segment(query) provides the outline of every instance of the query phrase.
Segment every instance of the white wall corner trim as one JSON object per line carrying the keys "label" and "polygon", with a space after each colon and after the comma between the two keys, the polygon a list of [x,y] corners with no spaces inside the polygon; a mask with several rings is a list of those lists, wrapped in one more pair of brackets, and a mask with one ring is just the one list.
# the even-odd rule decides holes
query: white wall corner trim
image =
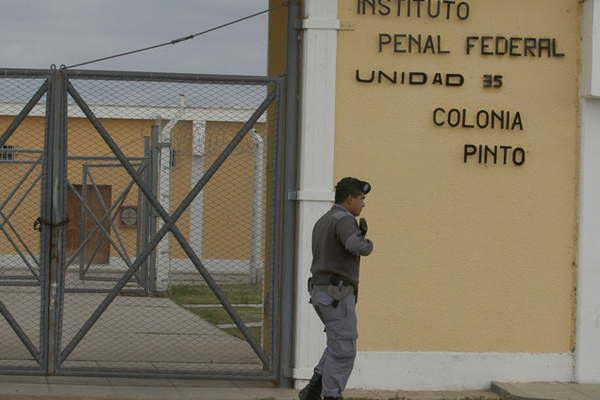
{"label": "white wall corner trim", "polygon": [[331,207],[334,171],[335,99],[336,63],[338,15],[338,0],[305,0],[303,14],[306,18],[303,24],[302,36],[300,121],[299,126],[299,175],[297,193],[298,204],[296,246],[296,305],[295,326],[294,359],[293,369],[312,370],[325,347],[325,337],[321,322],[309,303],[306,284],[312,259],[311,244],[312,229],[315,222]]}
{"label": "white wall corner trim", "polygon": [[577,293],[576,339],[574,374],[578,383],[600,383],[600,247],[598,243],[600,236],[600,186],[598,182],[598,171],[600,171],[600,0],[585,0],[582,23],[582,59],[581,118],[580,163],[578,226]]}
{"label": "white wall corner trim", "polygon": [[340,22],[337,18],[335,19],[311,18],[302,20],[302,29],[309,29],[332,30],[340,30]]}
{"label": "white wall corner trim", "polygon": [[600,383],[600,249],[598,242],[600,235],[600,188],[596,171],[600,171],[600,99],[583,98],[581,102],[581,141],[579,219],[578,258],[577,279],[577,302],[575,366],[575,376],[577,381],[581,383]]}
{"label": "white wall corner trim", "polygon": [[[351,389],[409,390],[474,390],[489,389],[492,381],[519,382],[573,382],[573,355],[569,353],[473,353],[451,352],[358,352],[355,366],[347,387]],[[312,374],[312,370],[295,369],[294,374],[297,379],[308,379]],[[303,381],[298,381],[298,386],[302,386]]]}
{"label": "white wall corner trim", "polygon": [[335,192],[331,191],[332,190],[326,191],[305,190],[291,193],[288,196],[290,200],[307,201],[318,201],[332,203],[335,198]]}

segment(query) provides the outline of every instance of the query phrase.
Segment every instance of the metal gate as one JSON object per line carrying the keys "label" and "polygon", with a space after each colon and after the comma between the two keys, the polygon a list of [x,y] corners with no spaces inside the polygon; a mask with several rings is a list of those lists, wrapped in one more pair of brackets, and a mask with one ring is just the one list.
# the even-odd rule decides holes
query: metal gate
{"label": "metal gate", "polygon": [[0,373],[276,379],[279,375],[280,280],[282,179],[281,134],[284,82],[282,78],[66,70],[53,68],[49,70],[0,70],[0,297]]}

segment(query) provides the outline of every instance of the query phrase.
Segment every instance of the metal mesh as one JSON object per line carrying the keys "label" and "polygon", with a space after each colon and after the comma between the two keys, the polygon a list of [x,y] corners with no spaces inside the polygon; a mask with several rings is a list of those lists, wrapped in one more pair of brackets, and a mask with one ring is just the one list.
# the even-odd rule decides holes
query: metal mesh
{"label": "metal mesh", "polygon": [[[42,185],[45,181],[44,156],[45,95],[37,103],[26,118],[21,121],[17,128],[0,149],[0,306],[2,313],[0,317],[0,370],[12,367],[23,368],[39,368],[42,361],[42,344],[40,340],[42,313],[45,269],[41,252],[41,224],[38,230],[34,230],[34,223],[41,214]],[[2,77],[0,81],[0,135],[6,131],[43,83],[42,79],[21,79]]]}
{"label": "metal mesh", "polygon": [[[107,144],[71,96],[68,109],[67,213],[69,217],[65,248],[66,254],[61,349],[65,358],[60,368],[70,369],[82,368],[154,372],[235,373],[261,373],[272,368],[272,257],[271,234],[275,216],[273,200],[276,180],[273,155],[278,134],[276,101],[261,116],[196,197],[188,203],[176,226],[185,242],[183,247],[171,232],[154,246],[148,246],[165,222]],[[139,178],[168,214],[172,214],[218,158],[252,115],[276,88],[276,84],[210,81],[189,83],[162,81],[116,81],[72,79],[71,83],[123,154],[135,169]],[[223,306],[200,272],[205,272],[218,287],[247,330],[248,338]],[[121,289],[117,285],[146,248],[153,250]],[[110,304],[97,320],[89,318],[100,305],[110,299]],[[201,262],[195,266],[190,250]]]}

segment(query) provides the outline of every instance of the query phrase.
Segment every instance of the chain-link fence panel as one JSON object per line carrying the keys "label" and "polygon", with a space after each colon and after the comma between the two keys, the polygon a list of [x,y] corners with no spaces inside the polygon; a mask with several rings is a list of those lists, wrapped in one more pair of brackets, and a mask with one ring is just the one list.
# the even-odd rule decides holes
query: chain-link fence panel
{"label": "chain-link fence panel", "polygon": [[0,364],[0,370],[44,369],[46,353],[46,329],[47,303],[46,298],[47,272],[42,233],[47,228],[42,198],[46,181],[45,151],[46,93],[47,85],[43,77],[12,77],[7,74],[0,76]]}
{"label": "chain-link fence panel", "polygon": [[274,79],[175,78],[153,74],[152,78],[72,75],[69,82],[66,212],[70,220],[65,237],[64,288],[60,345],[60,369],[151,374],[236,376],[265,375],[273,372],[277,339],[274,327],[277,282],[275,234],[278,222],[278,173],[280,80]]}

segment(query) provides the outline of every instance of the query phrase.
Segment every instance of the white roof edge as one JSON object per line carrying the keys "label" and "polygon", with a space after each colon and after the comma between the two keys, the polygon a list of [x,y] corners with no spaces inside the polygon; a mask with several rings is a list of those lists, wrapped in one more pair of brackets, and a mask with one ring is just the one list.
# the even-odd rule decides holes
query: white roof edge
{"label": "white roof edge", "polygon": [[[99,118],[142,120],[152,120],[159,116],[166,120],[171,119],[177,111],[177,107],[150,107],[128,106],[100,105],[98,106],[93,106],[93,112]],[[246,122],[255,111],[254,109],[212,108],[187,108],[182,116],[180,120],[185,121],[196,121],[201,120],[205,121],[226,122]],[[0,103],[0,115],[17,115],[24,107],[25,103]],[[40,117],[45,115],[45,105],[36,105],[29,113],[30,116]],[[85,116],[79,107],[74,107],[69,110],[69,117],[80,118],[85,118]],[[258,122],[266,122],[266,115],[264,114],[259,118]]]}

